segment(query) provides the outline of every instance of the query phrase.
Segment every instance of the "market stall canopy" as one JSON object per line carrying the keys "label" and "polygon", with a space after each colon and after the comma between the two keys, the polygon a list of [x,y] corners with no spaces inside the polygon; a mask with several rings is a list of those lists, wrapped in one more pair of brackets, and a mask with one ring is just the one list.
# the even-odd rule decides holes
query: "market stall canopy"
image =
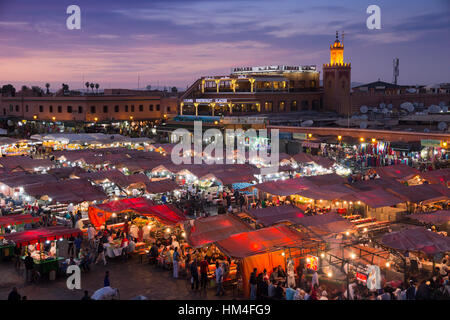
{"label": "market stall canopy", "polygon": [[183,225],[186,232],[186,239],[193,248],[203,247],[202,246],[225,239],[234,234],[250,231],[252,229],[239,219],[231,214],[225,214],[190,220]]}
{"label": "market stall canopy", "polygon": [[227,256],[237,258],[243,258],[263,253],[279,250],[283,247],[294,247],[302,244],[302,242],[307,240],[303,234],[284,225],[280,225],[243,233],[235,234],[223,240],[216,242],[216,244]]}
{"label": "market stall canopy", "polygon": [[399,180],[408,180],[416,176],[420,175],[420,171],[414,168],[408,166],[404,164],[400,164],[396,165],[381,167],[376,168],[375,170],[380,177],[383,178],[387,177],[389,178],[393,178]]}
{"label": "market stall canopy", "polygon": [[46,183],[57,182],[58,179],[54,176],[49,174],[30,174],[21,172],[21,173],[9,175],[0,175],[0,183],[1,183],[11,188],[23,187],[36,184],[41,184]]}
{"label": "market stall canopy", "polygon": [[420,251],[429,255],[433,255],[450,251],[450,238],[449,238],[428,230],[422,227],[416,227],[386,234],[382,237],[381,242],[383,245],[402,251]]}
{"label": "market stall canopy", "polygon": [[261,191],[274,195],[283,196],[288,196],[296,194],[301,190],[311,187],[311,183],[303,178],[297,178],[293,179],[290,179],[274,181],[270,181],[259,184],[254,185],[254,187]]}
{"label": "market stall canopy", "polygon": [[129,184],[127,176],[123,174],[123,173],[116,169],[112,169],[114,170],[106,170],[91,172],[83,172],[77,175],[79,176],[77,177],[84,178],[95,183],[101,183],[107,180],[107,181],[112,182],[123,188],[128,187]]}
{"label": "market stall canopy", "polygon": [[73,229],[61,226],[54,226],[50,227],[35,229],[12,233],[6,234],[4,236],[5,240],[12,241],[18,246],[27,245],[48,241],[58,240],[62,238],[68,238],[71,236],[77,236],[82,234],[82,231],[79,229]]}
{"label": "market stall canopy", "polygon": [[173,181],[169,179],[165,179],[163,180],[146,182],[145,184],[146,188],[146,191],[153,194],[170,192],[181,188],[178,184]]}
{"label": "market stall canopy", "polygon": [[41,218],[39,217],[35,217],[30,214],[15,214],[17,215],[0,216],[0,227],[10,226],[15,225],[19,225],[27,223],[32,223],[39,222]]}
{"label": "market stall canopy", "polygon": [[300,165],[303,164],[311,163],[315,161],[310,157],[310,155],[306,153],[299,153],[291,157]]}
{"label": "market stall canopy", "polygon": [[[345,192],[339,192],[340,188],[336,185],[328,185],[330,186],[314,187],[298,191],[297,194],[301,196],[309,199],[320,200],[335,200],[352,193],[352,190],[346,189]],[[333,187],[336,187],[337,191],[333,190]]]}
{"label": "market stall canopy", "polygon": [[383,189],[379,188],[380,189],[374,189],[370,191],[354,193],[352,194],[346,195],[340,198],[342,200],[351,201],[355,202],[360,201],[364,203],[370,207],[374,209],[378,208],[385,207],[393,206],[400,203],[405,202],[404,200]]}
{"label": "market stall canopy", "polygon": [[332,174],[328,174],[313,176],[304,177],[304,180],[305,179],[317,186],[320,187],[328,185],[337,185],[346,183],[346,180],[342,177],[334,173],[330,173]]}
{"label": "market stall canopy", "polygon": [[143,197],[138,198],[130,198],[112,201],[107,203],[91,206],[89,206],[88,214],[91,222],[97,227],[105,223],[113,213],[134,212],[140,215],[151,216],[164,223],[169,225],[173,225],[185,220],[186,218],[181,211],[172,205],[155,205],[153,201]]}
{"label": "market stall canopy", "polygon": [[299,224],[310,229],[318,234],[331,234],[345,232],[353,229],[353,226],[347,219],[343,218],[336,213],[331,212],[326,214],[311,216],[305,216],[298,220],[298,225]]}
{"label": "market stall canopy", "polygon": [[369,180],[364,180],[355,182],[348,186],[353,189],[363,191],[368,191],[381,188],[384,189],[390,188],[391,189],[395,189],[400,187],[404,185],[403,184],[393,178],[386,177],[377,179]]}
{"label": "market stall canopy", "polygon": [[68,179],[77,176],[81,175],[80,174],[85,172],[84,170],[77,166],[75,167],[66,167],[50,169],[48,172],[48,174],[53,176],[60,180]]}
{"label": "market stall canopy", "polygon": [[38,169],[49,169],[54,167],[54,163],[47,159],[35,159],[30,157],[24,156],[13,156],[11,157],[4,157],[0,158],[0,166],[4,168],[8,171],[12,171],[17,168],[21,168],[28,172],[33,172]]}
{"label": "market stall canopy", "polygon": [[442,184],[446,186],[450,180],[450,168],[445,168],[447,169],[443,169],[428,171],[420,173],[420,176],[427,181],[432,184]]}
{"label": "market stall canopy", "polygon": [[432,224],[442,224],[446,223],[450,221],[450,210],[441,210],[434,212],[430,213],[418,214],[412,214],[407,216],[408,218],[417,220],[423,223]]}
{"label": "market stall canopy", "polygon": [[[445,187],[439,185],[435,185],[434,188],[430,185],[426,184],[421,184],[423,185],[407,186],[401,185],[394,189],[388,189],[386,190],[397,196],[405,201],[416,203],[427,202],[434,202],[443,200],[447,200],[450,198],[445,194],[449,191],[443,188]],[[442,189],[440,192],[436,187],[441,187]]]}
{"label": "market stall canopy", "polygon": [[70,179],[61,181],[42,183],[24,186],[25,193],[37,199],[50,198],[53,202],[68,203],[80,203],[86,201],[101,201],[107,199],[108,197],[100,187],[93,186],[87,179]]}
{"label": "market stall canopy", "polygon": [[248,213],[255,218],[257,222],[262,223],[265,227],[285,222],[289,222],[293,224],[297,224],[301,219],[304,215],[302,210],[295,206],[291,205],[285,205],[283,206],[276,206],[265,208],[258,208],[249,210]]}

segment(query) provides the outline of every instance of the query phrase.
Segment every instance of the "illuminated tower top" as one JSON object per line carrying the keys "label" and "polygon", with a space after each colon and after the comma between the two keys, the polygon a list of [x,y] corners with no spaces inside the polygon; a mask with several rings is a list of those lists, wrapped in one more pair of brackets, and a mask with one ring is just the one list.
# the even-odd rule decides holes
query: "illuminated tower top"
{"label": "illuminated tower top", "polygon": [[344,55],[344,46],[339,40],[338,31],[336,31],[336,38],[335,42],[331,45],[330,46],[330,65],[340,65],[344,64],[343,53]]}

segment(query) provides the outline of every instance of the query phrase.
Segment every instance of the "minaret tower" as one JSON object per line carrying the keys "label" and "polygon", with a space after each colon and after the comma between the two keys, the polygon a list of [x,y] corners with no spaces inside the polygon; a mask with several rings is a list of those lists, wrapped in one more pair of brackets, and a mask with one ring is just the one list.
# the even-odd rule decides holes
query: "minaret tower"
{"label": "minaret tower", "polygon": [[351,63],[344,63],[344,45],[339,40],[339,35],[337,30],[336,32],[336,39],[333,44],[330,45],[330,64],[323,64],[323,77],[324,99],[324,108],[330,110],[335,111],[340,114],[347,115],[352,113],[350,100],[351,78]]}

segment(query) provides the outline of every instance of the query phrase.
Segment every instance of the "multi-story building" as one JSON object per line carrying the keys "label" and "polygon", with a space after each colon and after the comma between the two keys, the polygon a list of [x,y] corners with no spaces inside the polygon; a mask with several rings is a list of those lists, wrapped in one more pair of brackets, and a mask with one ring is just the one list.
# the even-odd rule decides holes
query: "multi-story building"
{"label": "multi-story building", "polygon": [[278,112],[285,112],[305,110],[322,110],[322,92],[319,86],[319,73],[314,66],[266,66],[262,67],[253,67],[233,68],[230,75],[226,76],[203,77],[199,79],[181,96],[180,107],[180,115],[195,115],[200,116],[204,115],[215,116],[226,115],[259,114]]}
{"label": "multi-story building", "polygon": [[178,113],[178,95],[166,92],[118,89],[105,89],[103,93],[99,94],[51,94],[39,96],[30,96],[23,95],[19,92],[14,96],[0,97],[1,104],[0,111],[3,116],[15,116],[23,119],[32,120],[57,121],[79,121],[83,122],[108,121],[141,120],[162,119],[164,116],[169,117]]}

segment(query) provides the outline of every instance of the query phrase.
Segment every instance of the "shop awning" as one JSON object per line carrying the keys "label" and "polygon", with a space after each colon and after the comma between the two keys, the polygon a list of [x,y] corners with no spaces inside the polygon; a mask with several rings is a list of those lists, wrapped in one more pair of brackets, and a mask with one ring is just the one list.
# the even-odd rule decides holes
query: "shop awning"
{"label": "shop awning", "polygon": [[5,227],[15,225],[19,225],[27,223],[32,223],[39,222],[41,218],[39,217],[34,217],[30,214],[15,214],[17,215],[0,216],[0,227]]}
{"label": "shop awning", "polygon": [[73,229],[61,226],[54,226],[50,227],[36,229],[6,234],[4,236],[5,240],[12,241],[18,246],[33,244],[43,242],[48,241],[58,240],[62,238],[68,238],[71,236],[77,236],[82,234],[82,231],[79,229]]}
{"label": "shop awning", "polygon": [[248,213],[255,218],[257,222],[261,223],[265,226],[271,226],[279,223],[288,222],[295,224],[299,223],[299,222],[304,215],[302,210],[295,206],[291,205],[287,205],[283,206],[277,206],[265,208],[250,209]]}
{"label": "shop awning", "polygon": [[234,234],[251,231],[251,228],[248,226],[238,218],[230,214],[219,215],[191,220],[185,223],[186,239],[191,246],[195,248],[225,239]]}
{"label": "shop awning", "polygon": [[113,213],[134,212],[140,215],[151,216],[163,223],[169,225],[173,225],[185,220],[187,219],[182,212],[173,205],[155,205],[153,201],[143,197],[138,198],[131,198],[118,200],[89,207],[88,213],[91,222],[97,227],[104,224],[110,217]]}
{"label": "shop awning", "polygon": [[288,227],[283,225],[271,227],[248,232],[245,232],[233,235],[223,240],[218,241],[216,244],[227,256],[237,258],[243,258],[263,253],[279,250],[283,247],[294,247],[300,245],[303,241],[307,240],[303,234]]}
{"label": "shop awning", "polygon": [[421,227],[415,227],[390,233],[384,235],[381,240],[382,244],[395,249],[403,251],[419,251],[429,255],[433,255],[450,251],[450,238],[438,234]]}
{"label": "shop awning", "polygon": [[412,214],[407,216],[408,218],[413,219],[414,219],[423,223],[434,224],[442,224],[446,223],[450,221],[450,210],[442,210],[430,213],[418,214]]}

